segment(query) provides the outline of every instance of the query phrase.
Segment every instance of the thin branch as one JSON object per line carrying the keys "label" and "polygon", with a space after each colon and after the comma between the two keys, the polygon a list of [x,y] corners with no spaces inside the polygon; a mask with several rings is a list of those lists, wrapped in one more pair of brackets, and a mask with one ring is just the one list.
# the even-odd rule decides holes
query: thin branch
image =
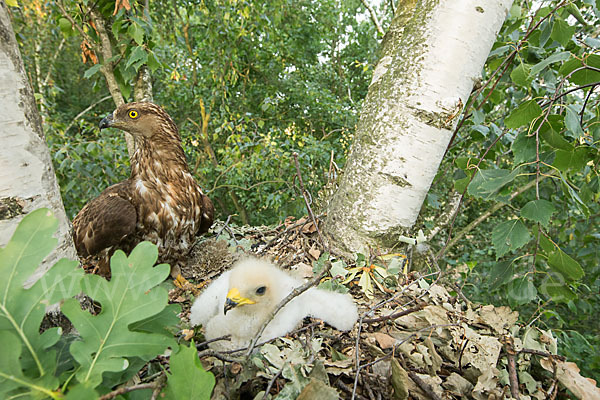
{"label": "thin branch", "polygon": [[65,133],[84,115],[95,107],[99,104],[103,102],[112,98],[112,95],[108,95],[98,100],[79,113],[78,115],[74,117],[67,127],[64,130]]}
{"label": "thin branch", "polygon": [[106,394],[100,397],[99,400],[107,400],[112,399],[120,395],[131,392],[137,390],[150,389],[154,389],[157,385],[154,383],[146,383],[130,386],[122,387]]}
{"label": "thin branch", "polygon": [[584,113],[588,102],[591,96],[595,89],[598,85],[594,85],[590,90],[587,95],[581,110],[580,115],[580,126],[584,127],[583,126],[583,123]]}
{"label": "thin branch", "polygon": [[392,319],[396,319],[414,312],[422,310],[425,306],[425,304],[421,304],[412,308],[401,311],[388,315],[375,318],[364,319],[362,322],[365,323],[371,323],[384,321]]}
{"label": "thin branch", "polygon": [[[536,185],[536,181],[534,179],[528,183],[511,194],[511,195],[506,203],[502,202],[497,203],[470,223],[455,236],[450,239],[441,251],[437,253],[436,258],[439,259],[445,251],[451,248],[465,236],[469,232],[492,215],[501,208],[509,204],[510,201],[524,192]],[[543,176],[540,178],[540,182],[548,177],[549,176]]]}
{"label": "thin branch", "polygon": [[375,26],[379,34],[383,36],[385,33],[372,6],[366,1],[368,0],[361,0],[362,3],[368,11],[370,15],[371,19]]}
{"label": "thin branch", "polygon": [[304,186],[299,164],[298,157],[298,153],[293,151],[292,156],[293,156],[301,190],[304,198],[306,207],[307,207],[308,213],[315,227],[320,240],[321,244],[326,251],[329,251],[319,229],[317,221],[312,211],[308,197],[307,192]]}
{"label": "thin branch", "polygon": [[271,389],[273,385],[279,376],[281,375],[286,364],[284,364],[278,371],[274,377],[270,380],[264,394],[263,399],[264,400],[266,400]]}
{"label": "thin branch", "polygon": [[514,347],[514,342],[513,338],[507,335],[502,338],[502,342],[504,345],[504,349],[507,355],[508,362],[507,366],[509,377],[510,389],[512,397],[518,400],[520,399],[519,390],[519,386],[516,367],[516,362],[515,358],[516,354]]}

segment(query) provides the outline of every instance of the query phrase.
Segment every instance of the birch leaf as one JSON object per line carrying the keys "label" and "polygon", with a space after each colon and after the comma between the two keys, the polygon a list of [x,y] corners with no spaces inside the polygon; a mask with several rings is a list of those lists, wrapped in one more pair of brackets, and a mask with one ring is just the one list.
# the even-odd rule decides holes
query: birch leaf
{"label": "birch leaf", "polygon": [[516,219],[502,222],[494,228],[492,232],[492,242],[496,251],[496,255],[497,259],[501,257],[508,252],[518,249],[527,243],[531,237],[528,230],[520,219]]}

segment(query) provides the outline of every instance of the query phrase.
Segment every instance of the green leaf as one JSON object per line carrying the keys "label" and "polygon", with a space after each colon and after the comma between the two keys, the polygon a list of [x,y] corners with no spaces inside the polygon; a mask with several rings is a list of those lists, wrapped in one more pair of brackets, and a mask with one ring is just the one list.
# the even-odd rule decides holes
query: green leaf
{"label": "green leaf", "polygon": [[479,170],[468,187],[468,193],[474,196],[480,197],[484,199],[490,199],[501,187],[514,180],[518,174],[520,169],[518,166],[515,170],[511,171],[503,169]]}
{"label": "green leaf", "polygon": [[84,78],[88,79],[89,78],[95,74],[101,69],[102,65],[100,64],[96,64],[84,72]]}
{"label": "green leaf", "polygon": [[213,374],[204,370],[199,359],[193,340],[190,347],[180,344],[177,353],[171,355],[170,360],[170,373],[167,380],[167,385],[164,391],[165,399],[169,400],[188,399],[210,399],[215,382]]}
{"label": "green leaf", "polygon": [[[565,77],[572,73],[568,79],[571,82],[577,85],[585,85],[600,81],[600,72],[596,70],[584,69],[574,72],[576,69],[580,68],[584,65],[581,60],[575,57],[573,57],[562,65],[558,72]],[[600,68],[600,55],[596,54],[592,54],[584,59],[586,64],[591,67]]]}
{"label": "green leaf", "polygon": [[513,280],[509,283],[508,290],[507,294],[511,300],[518,304],[524,304],[534,300],[537,295],[537,291],[535,287],[526,275],[525,277],[517,278]]}
{"label": "green leaf", "polygon": [[589,160],[589,152],[587,148],[583,147],[579,147],[574,149],[570,151],[562,150],[557,150],[553,165],[561,171],[575,170],[579,170],[584,167]]}
{"label": "green leaf", "polygon": [[519,107],[512,111],[509,116],[505,118],[504,123],[507,128],[519,128],[519,127],[531,124],[531,122],[542,114],[542,110],[535,100],[529,100],[519,105]]}
{"label": "green leaf", "polygon": [[151,51],[148,54],[147,65],[151,72],[155,72],[156,70],[162,66],[155,53]]}
{"label": "green leaf", "polygon": [[156,246],[148,242],[141,242],[131,253],[128,258],[123,251],[116,251],[111,260],[111,278],[110,282],[96,275],[85,275],[82,284],[83,291],[94,300],[100,303],[102,311],[96,317],[81,309],[78,302],[72,299],[64,302],[62,310],[80,334],[80,340],[73,343],[70,348],[71,353],[80,366],[76,374],[78,381],[92,387],[98,386],[102,381],[102,373],[109,371],[117,372],[125,370],[129,363],[126,357],[138,357],[148,360],[163,352],[168,347],[174,345],[174,338],[170,335],[135,331],[130,327],[134,323],[148,319],[162,312],[168,302],[167,289],[158,286],[169,274],[169,265],[163,264],[153,267],[158,255]]}
{"label": "green leaf", "polygon": [[544,282],[540,287],[540,292],[545,295],[553,299],[553,301],[558,303],[561,302],[567,303],[577,298],[576,295],[564,281],[565,280],[557,279],[550,273],[547,278]]}
{"label": "green leaf", "polygon": [[514,163],[519,164],[533,160],[535,160],[536,154],[536,140],[534,136],[528,136],[526,132],[521,132],[516,138],[511,145],[511,149],[514,155]]}
{"label": "green leaf", "polygon": [[574,17],[580,23],[585,26],[587,26],[587,22],[583,16],[579,9],[575,4],[571,3],[566,6],[566,11]]}
{"label": "green leaf", "polygon": [[548,115],[548,121],[545,122],[540,130],[540,135],[542,139],[555,149],[570,150],[574,149],[574,146],[565,139],[560,133],[563,128],[563,123],[564,117],[560,115]]}
{"label": "green leaf", "polygon": [[560,248],[556,248],[554,252],[549,255],[548,262],[549,266],[555,271],[561,274],[567,280],[577,280],[581,279],[584,275],[584,271],[578,262],[565,253]]}
{"label": "green leaf", "polygon": [[580,124],[580,120],[578,112],[573,108],[570,104],[566,109],[565,124],[568,131],[572,133],[575,138],[577,138],[585,134],[583,131]]}
{"label": "green leaf", "polygon": [[555,19],[552,30],[551,34],[551,38],[556,41],[560,43],[563,47],[567,45],[570,40],[575,32],[576,28],[574,26],[570,26],[567,22],[559,19]]}
{"label": "green leaf", "polygon": [[138,70],[140,66],[147,62],[148,58],[148,55],[142,46],[138,46],[132,51],[126,64],[126,68],[128,68],[134,64],[134,70]]}
{"label": "green leaf", "polygon": [[493,245],[496,250],[496,257],[497,259],[501,257],[509,251],[515,250],[526,244],[531,238],[528,230],[520,219],[515,219],[506,221],[499,224],[492,230],[492,241]]}
{"label": "green leaf", "polygon": [[14,7],[18,7],[19,5],[18,6],[18,1],[16,0],[6,0],[6,4],[9,6]]}
{"label": "green leaf", "polygon": [[492,291],[505,284],[508,282],[513,274],[513,269],[512,265],[513,261],[504,261],[496,263],[492,268],[490,272],[489,279],[490,290]]}
{"label": "green leaf", "polygon": [[539,74],[543,69],[552,64],[556,62],[568,60],[571,55],[567,50],[562,52],[553,54],[549,57],[538,63],[533,66],[530,71],[530,75],[535,76]]}
{"label": "green leaf", "polygon": [[3,336],[0,340],[3,349],[0,353],[0,395],[15,387],[15,378],[26,376],[32,376],[17,386],[26,387],[29,391],[46,393],[57,388],[59,382],[54,375],[56,363],[56,353],[47,349],[57,342],[60,337],[56,328],[39,335],[40,325],[45,314],[46,306],[56,303],[67,297],[71,297],[80,292],[80,282],[83,272],[77,262],[64,259],[55,264],[28,289],[24,289],[24,283],[34,272],[42,261],[56,246],[57,241],[53,236],[58,224],[56,219],[50,210],[42,208],[28,214],[20,223],[6,247],[0,249],[0,276],[4,277],[0,282],[0,332]]}
{"label": "green leaf", "polygon": [[547,227],[549,222],[552,215],[555,211],[554,205],[550,202],[546,200],[541,199],[539,200],[534,200],[527,203],[521,210],[521,215],[522,217],[542,224],[543,226]]}
{"label": "green leaf", "polygon": [[68,34],[72,32],[72,25],[70,21],[67,18],[61,17],[58,21],[59,28],[63,34]]}
{"label": "green leaf", "polygon": [[144,31],[142,27],[138,24],[134,22],[129,26],[127,31],[129,36],[136,42],[138,46],[142,46],[143,42],[144,35]]}
{"label": "green leaf", "polygon": [[530,72],[531,68],[528,64],[521,63],[520,65],[513,69],[510,75],[511,78],[514,83],[519,86],[525,87],[529,86],[532,80],[533,80],[533,76],[530,76]]}

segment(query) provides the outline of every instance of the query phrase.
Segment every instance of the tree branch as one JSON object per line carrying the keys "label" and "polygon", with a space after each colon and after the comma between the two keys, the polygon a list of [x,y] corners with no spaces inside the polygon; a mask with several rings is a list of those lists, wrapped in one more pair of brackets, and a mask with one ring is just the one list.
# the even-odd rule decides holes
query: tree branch
{"label": "tree branch", "polygon": [[79,113],[78,115],[74,117],[67,127],[63,131],[66,132],[76,123],[76,121],[80,118],[99,104],[107,100],[112,98],[111,95],[108,95],[98,100]]}
{"label": "tree branch", "polygon": [[385,33],[380,23],[374,10],[371,5],[366,1],[368,0],[361,0],[362,4],[365,6],[368,11],[370,15],[370,17],[375,26],[378,33],[383,36]]}
{"label": "tree branch", "polygon": [[[484,221],[501,208],[507,205],[513,199],[529,189],[536,185],[536,180],[532,180],[524,186],[513,192],[506,203],[497,203],[470,223],[462,230],[458,234],[452,238],[444,248],[437,253],[436,258],[439,259],[443,253],[455,245],[459,241],[469,232],[474,228]],[[545,180],[548,176],[543,176],[539,181]]]}

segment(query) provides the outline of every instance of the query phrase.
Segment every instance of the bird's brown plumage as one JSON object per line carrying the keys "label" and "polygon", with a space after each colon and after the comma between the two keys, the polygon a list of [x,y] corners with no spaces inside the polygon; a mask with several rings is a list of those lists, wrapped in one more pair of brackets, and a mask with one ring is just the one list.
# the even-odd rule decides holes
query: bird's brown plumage
{"label": "bird's brown plumage", "polygon": [[106,188],[99,196],[87,203],[73,220],[73,236],[76,248],[80,257],[98,257],[101,273],[108,274],[108,259],[117,248],[129,252],[139,241],[148,240],[158,245],[160,261],[172,263],[180,261],[192,247],[196,235],[206,232],[213,222],[214,207],[211,201],[202,191],[189,171],[176,125],[162,108],[152,103],[125,103],[101,121],[100,128],[113,127],[130,132],[135,139],[136,150],[131,159],[131,178]]}

